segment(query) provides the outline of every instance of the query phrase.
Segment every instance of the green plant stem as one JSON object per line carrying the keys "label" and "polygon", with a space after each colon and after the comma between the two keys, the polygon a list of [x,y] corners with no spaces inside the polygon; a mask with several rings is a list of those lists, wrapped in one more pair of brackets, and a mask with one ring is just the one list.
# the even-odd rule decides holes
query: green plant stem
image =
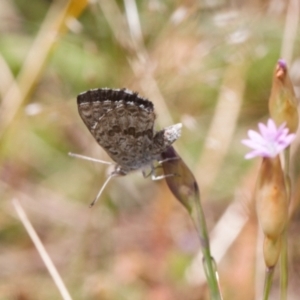
{"label": "green plant stem", "polygon": [[209,238],[205,219],[203,210],[200,202],[200,198],[199,194],[197,195],[192,195],[193,199],[189,202],[194,204],[191,211],[192,213],[191,215],[196,227],[200,240],[201,245],[201,249],[203,256],[204,269],[205,273],[208,283],[211,294],[211,299],[216,300],[222,300],[221,294],[217,277],[217,273],[215,261],[211,255],[210,249]]}
{"label": "green plant stem", "polygon": [[209,242],[209,238],[204,213],[201,205],[199,188],[193,174],[172,146],[162,153],[163,162],[162,163],[164,174],[173,174],[178,176],[166,176],[166,181],[171,191],[174,195],[187,210],[189,213],[195,225],[200,240],[202,255],[203,253],[204,269],[210,291],[211,297],[212,300],[222,300],[217,275],[217,270],[215,262],[211,255]]}
{"label": "green plant stem", "polygon": [[269,299],[269,295],[272,284],[273,278],[275,267],[271,267],[273,268],[268,268],[266,269],[265,278],[264,289],[263,300],[267,300]]}
{"label": "green plant stem", "polygon": [[[287,230],[288,226],[286,226],[282,236],[282,244],[280,260],[280,298],[282,300],[286,300],[287,298],[288,276],[288,245]],[[291,197],[291,185],[289,176],[290,154],[290,147],[288,147],[284,152],[284,170],[286,187],[287,193],[288,205],[289,205]]]}
{"label": "green plant stem", "polygon": [[280,293],[280,300],[286,300],[287,298],[288,277],[288,257],[287,253],[288,248],[287,237],[287,231],[285,230],[282,237],[282,244],[280,260],[280,288],[281,286]]}

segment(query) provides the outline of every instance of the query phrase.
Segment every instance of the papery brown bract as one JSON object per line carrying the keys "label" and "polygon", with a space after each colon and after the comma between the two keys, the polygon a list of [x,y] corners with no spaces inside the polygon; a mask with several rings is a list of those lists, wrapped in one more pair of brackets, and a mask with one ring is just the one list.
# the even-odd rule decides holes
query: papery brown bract
{"label": "papery brown bract", "polygon": [[194,176],[190,170],[184,162],[180,157],[172,146],[165,151],[161,154],[163,160],[162,165],[166,177],[165,179],[170,189],[174,195],[187,209],[190,213],[193,206],[191,202],[192,197],[200,198],[198,185]]}
{"label": "papery brown bract", "polygon": [[298,115],[297,106],[297,101],[292,83],[288,73],[288,70],[286,64],[283,60],[279,60],[277,64],[274,72],[272,85],[272,89],[269,101],[269,108],[270,114],[272,118],[278,126],[286,122],[286,125],[290,133],[294,133],[297,131],[299,119]]}
{"label": "papery brown bract", "polygon": [[282,232],[287,221],[288,213],[288,203],[283,171],[282,170],[279,155],[274,158],[264,157],[260,169],[256,187],[255,196],[258,219],[265,235],[275,240]]}
{"label": "papery brown bract", "polygon": [[265,236],[264,240],[263,251],[265,263],[268,268],[271,268],[275,266],[278,260],[281,250],[281,245],[282,237],[280,236],[279,238],[275,239],[270,238],[266,236]]}
{"label": "papery brown bract", "polygon": [[260,169],[256,187],[255,195],[257,215],[265,237],[264,248],[264,254],[265,262],[268,267],[271,267],[275,265],[278,259],[280,252],[280,243],[288,218],[288,202],[286,189],[283,171],[282,170],[279,155],[274,158],[264,157]]}

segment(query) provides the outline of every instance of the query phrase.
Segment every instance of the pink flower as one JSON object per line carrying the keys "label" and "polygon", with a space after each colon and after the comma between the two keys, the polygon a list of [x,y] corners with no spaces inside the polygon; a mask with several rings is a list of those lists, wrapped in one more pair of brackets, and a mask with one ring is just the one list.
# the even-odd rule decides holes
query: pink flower
{"label": "pink flower", "polygon": [[241,142],[245,145],[253,149],[252,151],[245,155],[245,159],[250,159],[257,156],[266,157],[274,157],[278,155],[282,151],[291,144],[295,137],[295,134],[288,134],[289,130],[286,127],[286,122],[277,128],[276,125],[272,119],[268,119],[267,125],[260,123],[258,125],[260,133],[249,129],[248,133],[249,139],[242,140]]}

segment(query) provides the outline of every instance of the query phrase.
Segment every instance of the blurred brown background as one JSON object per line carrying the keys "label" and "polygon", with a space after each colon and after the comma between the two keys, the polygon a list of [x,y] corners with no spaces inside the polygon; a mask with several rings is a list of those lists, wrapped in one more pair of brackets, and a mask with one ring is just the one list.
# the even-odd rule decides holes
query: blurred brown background
{"label": "blurred brown background", "polygon": [[[202,271],[201,260],[197,259],[199,244],[197,235],[186,211],[171,194],[164,181],[155,182],[143,178],[140,172],[112,180],[96,206],[90,209],[89,205],[107,176],[106,166],[69,157],[67,152],[74,152],[105,160],[109,158],[88,131],[78,115],[76,97],[78,93],[97,87],[128,88],[136,91],[153,102],[157,113],[157,129],[182,121],[183,125],[182,137],[174,144],[176,149],[194,173],[199,183],[208,226],[211,233],[212,253],[217,261],[224,299],[260,299],[263,285],[264,265],[262,258],[262,237],[257,225],[251,197],[260,160],[244,161],[247,150],[240,142],[250,128],[256,129],[258,122],[268,119],[267,103],[270,91],[273,70],[279,57],[286,59],[298,97],[300,89],[300,7],[299,0],[214,1],[128,0],[61,1],[39,0],[0,0],[0,194],[0,299],[61,299],[61,296],[19,218],[12,203],[12,199],[18,199],[57,268],[73,299],[132,300],[193,300],[208,299],[208,293]],[[289,299],[299,299],[300,262],[299,189],[299,137],[292,147],[292,166],[293,194],[289,235],[290,281]],[[271,299],[277,299],[279,286],[277,269]]]}

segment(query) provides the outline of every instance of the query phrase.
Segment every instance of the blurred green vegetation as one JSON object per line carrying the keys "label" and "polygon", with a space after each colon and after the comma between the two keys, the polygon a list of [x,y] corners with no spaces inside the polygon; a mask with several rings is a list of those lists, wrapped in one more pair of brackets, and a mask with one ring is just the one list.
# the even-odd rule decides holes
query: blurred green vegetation
{"label": "blurred green vegetation", "polygon": [[[0,228],[1,255],[0,260],[0,299],[61,299],[59,293],[15,212],[10,200],[18,198],[60,273],[73,299],[89,299],[118,300],[126,299],[167,300],[186,299],[193,300],[208,299],[205,282],[194,284],[187,275],[191,262],[199,249],[197,236],[185,210],[173,197],[163,181],[155,182],[143,178],[139,173],[112,180],[94,209],[88,207],[106,178],[106,166],[76,159],[68,156],[68,151],[106,160],[110,160],[85,127],[77,112],[76,96],[86,90],[99,87],[130,88],[153,101],[157,114],[157,128],[179,122],[184,123],[182,136],[174,146],[198,178],[209,228],[213,228],[232,201],[240,201],[249,219],[219,265],[220,276],[224,299],[255,299],[256,245],[253,241],[257,233],[251,197],[257,166],[255,161],[245,161],[243,157],[247,150],[240,142],[250,128],[256,129],[257,122],[268,118],[267,103],[270,91],[273,70],[282,52],[288,3],[279,8],[277,1],[214,1],[210,7],[207,1],[136,1],[142,34],[142,42],[128,26],[126,16],[126,1],[93,1],[81,11],[77,6],[85,6],[84,0],[70,1],[79,11],[65,15],[54,44],[48,49],[45,43],[38,44],[38,35],[45,36],[58,21],[64,2],[40,0],[1,0],[0,5],[0,111],[2,115],[0,122],[0,189],[1,193]],[[18,84],[28,52],[35,49],[22,84],[31,89],[29,97],[21,93],[19,103],[12,101],[9,109],[4,109],[13,78]],[[291,299],[300,292],[296,283],[299,279],[299,255],[296,251],[291,258]],[[295,40],[291,42],[290,67],[299,60],[300,37],[298,25]],[[298,144],[297,139],[292,162],[295,187],[299,181]],[[217,114],[217,108],[224,98],[224,90],[234,94],[221,113]],[[294,189],[294,215],[293,228],[297,228],[299,193]],[[208,136],[214,120],[221,124],[216,136]],[[300,241],[294,229],[291,234],[291,248]],[[206,175],[215,174],[208,183],[204,171],[208,166],[214,169]],[[298,92],[300,79],[299,72],[292,74]],[[5,119],[15,108],[17,113],[3,126]],[[37,78],[32,80],[35,67],[41,69]],[[44,60],[38,59],[44,50],[47,54]],[[223,149],[224,137],[230,146]]]}

